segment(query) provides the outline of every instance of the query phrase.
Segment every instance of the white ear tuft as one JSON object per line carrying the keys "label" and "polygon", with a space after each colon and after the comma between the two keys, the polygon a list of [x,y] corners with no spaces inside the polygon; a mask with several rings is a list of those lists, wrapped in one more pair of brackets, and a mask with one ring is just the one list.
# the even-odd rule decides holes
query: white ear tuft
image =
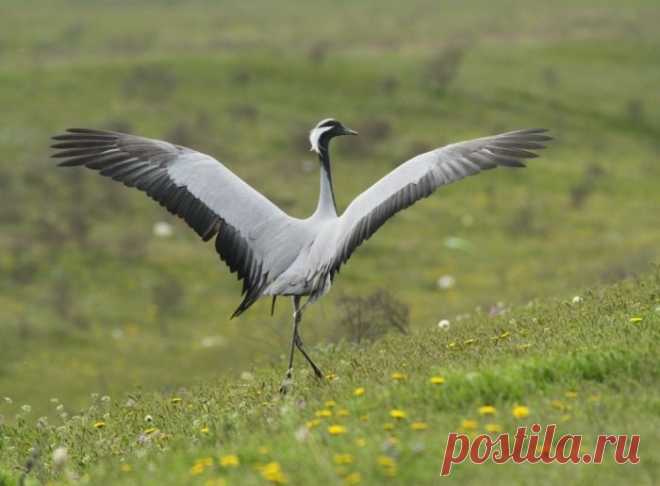
{"label": "white ear tuft", "polygon": [[327,131],[332,129],[332,126],[324,127],[318,127],[318,126],[310,131],[309,139],[311,147],[310,150],[320,154],[320,148],[319,144],[321,136]]}

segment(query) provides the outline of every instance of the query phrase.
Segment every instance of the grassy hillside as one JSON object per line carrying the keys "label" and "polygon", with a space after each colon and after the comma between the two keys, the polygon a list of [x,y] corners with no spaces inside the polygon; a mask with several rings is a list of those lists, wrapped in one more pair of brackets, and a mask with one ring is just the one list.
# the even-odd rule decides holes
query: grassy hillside
{"label": "grassy hillside", "polygon": [[[450,142],[516,128],[540,126],[549,128],[558,141],[525,171],[494,171],[448,187],[396,217],[355,254],[336,281],[332,293],[307,311],[303,332],[307,345],[329,346],[325,362],[334,362],[331,348],[347,335],[338,322],[341,295],[363,296],[384,288],[410,308],[410,327],[424,334],[439,321],[504,303],[510,305],[548,297],[572,298],[577,289],[638,273],[659,260],[658,190],[660,141],[660,65],[657,60],[659,8],[656,1],[636,0],[624,3],[503,1],[494,8],[492,2],[379,1],[318,3],[272,2],[159,1],[5,0],[0,31],[0,331],[0,394],[56,420],[49,398],[57,397],[73,410],[85,406],[92,391],[116,397],[139,386],[147,394],[214,379],[233,379],[254,366],[281,369],[290,330],[291,305],[283,299],[271,319],[267,302],[260,302],[238,320],[227,319],[239,301],[240,287],[208,245],[142,195],[88,172],[57,169],[48,157],[49,136],[71,125],[108,128],[165,138],[213,154],[293,215],[306,216],[314,209],[318,188],[317,166],[306,140],[307,131],[321,118],[333,115],[362,134],[333,144],[334,178],[340,209],[366,187],[413,154]],[[152,228],[160,221],[173,225],[173,235],[158,238]],[[437,280],[450,275],[456,283],[449,289],[438,288]]]}
{"label": "grassy hillside", "polygon": [[[282,398],[277,391],[281,377],[278,367],[255,368],[238,380],[216,380],[163,393],[135,392],[109,396],[94,395],[81,411],[54,397],[50,404],[57,418],[39,420],[32,411],[18,409],[15,424],[0,427],[0,485],[12,485],[28,462],[32,465],[26,485],[46,481],[54,485],[80,481],[86,484],[193,484],[216,485],[247,484],[383,484],[437,484],[448,432],[461,430],[471,434],[502,431],[514,432],[518,425],[557,423],[559,433],[584,434],[581,453],[592,452],[597,434],[641,434],[638,465],[615,465],[608,455],[602,465],[455,465],[452,478],[464,484],[529,484],[541,481],[551,484],[653,484],[660,471],[654,444],[660,439],[660,369],[658,365],[660,317],[660,271],[656,269],[642,278],[584,291],[579,300],[543,299],[515,308],[502,308],[497,316],[478,311],[444,329],[424,329],[409,336],[384,338],[371,346],[337,345],[313,350],[329,373],[327,379],[319,383],[300,361],[293,393]],[[3,402],[0,411],[18,408]]]}

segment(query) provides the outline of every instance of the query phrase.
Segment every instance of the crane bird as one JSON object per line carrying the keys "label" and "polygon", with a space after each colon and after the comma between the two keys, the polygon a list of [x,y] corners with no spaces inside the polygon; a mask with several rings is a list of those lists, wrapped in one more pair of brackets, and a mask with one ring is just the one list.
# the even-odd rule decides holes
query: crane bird
{"label": "crane bird", "polygon": [[[358,134],[330,117],[321,121],[310,131],[309,140],[320,161],[320,192],[316,209],[310,217],[302,219],[292,217],[212,157],[188,148],[163,141],[110,131],[80,128],[74,128],[54,137],[55,158],[63,159],[61,166],[84,166],[144,192],[174,214],[182,218],[205,242],[215,237],[215,248],[220,257],[243,283],[243,300],[231,317],[239,316],[262,296],[273,296],[273,307],[277,296],[291,296],[293,303],[293,329],[288,365],[281,391],[285,394],[292,382],[294,351],[298,348],[319,379],[324,375],[305,350],[299,331],[304,308],[328,292],[335,276],[356,249],[397,212],[428,196],[441,186],[497,166],[524,167],[523,159],[537,157],[533,150],[544,149],[544,142],[551,140],[544,129],[527,129],[451,144],[416,156],[396,168],[354,199],[342,214],[338,216],[332,181],[329,146],[333,137]],[[302,296],[308,298],[301,307]]]}

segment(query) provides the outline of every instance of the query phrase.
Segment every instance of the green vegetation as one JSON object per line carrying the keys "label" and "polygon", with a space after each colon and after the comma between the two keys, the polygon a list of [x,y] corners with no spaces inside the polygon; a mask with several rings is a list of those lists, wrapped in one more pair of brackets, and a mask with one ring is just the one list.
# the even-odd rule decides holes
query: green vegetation
{"label": "green vegetation", "polygon": [[[473,434],[497,427],[513,433],[518,425],[558,423],[559,433],[584,434],[582,453],[592,451],[598,434],[642,433],[639,465],[616,465],[608,455],[602,465],[457,465],[452,477],[470,483],[527,483],[541,473],[547,482],[651,484],[660,472],[654,445],[660,438],[660,370],[658,359],[660,336],[660,268],[644,278],[584,292],[579,302],[557,300],[533,301],[516,309],[502,308],[496,317],[480,311],[446,329],[426,329],[404,337],[391,335],[366,348],[344,343],[316,350],[321,362],[332,363],[327,379],[320,384],[301,362],[293,394],[282,398],[277,391],[282,376],[278,368],[258,368],[236,380],[218,380],[162,393],[136,392],[121,396],[92,396],[91,404],[80,412],[67,413],[68,404],[53,400],[50,405],[61,417],[37,420],[32,412],[19,411],[15,425],[1,427],[0,466],[9,472],[30,457],[30,448],[36,448],[32,477],[63,481],[79,478],[90,484],[265,484],[268,477],[296,484],[380,484],[390,476],[399,484],[432,484],[438,475],[449,431],[462,430]],[[53,449],[67,447],[67,460],[53,461]],[[479,408],[487,403],[495,408],[494,414],[480,415]],[[525,407],[517,418],[511,413],[515,406]]]}
{"label": "green vegetation", "polygon": [[[89,474],[93,481],[182,480],[196,459],[234,449],[243,464],[227,482],[258,480],[253,464],[278,460],[293,484],[316,476],[336,480],[333,452],[353,453],[357,462],[349,466],[368,480],[386,437],[381,427],[391,406],[407,410],[409,419],[395,434],[405,452],[398,460],[400,480],[435,478],[445,435],[486,401],[493,401],[503,428],[514,426],[508,409],[522,400],[541,421],[555,419],[548,402],[575,387],[579,397],[566,430],[592,436],[603,428],[644,432],[642,444],[657,440],[657,350],[653,341],[654,273],[639,284],[598,291],[579,308],[553,302],[515,310],[516,323],[484,317],[487,311],[554,298],[569,302],[576,293],[644,272],[659,259],[660,66],[658,59],[660,8],[654,0],[615,2],[560,1],[442,2],[277,2],[156,1],[4,0],[0,33],[0,344],[0,396],[14,400],[0,409],[5,422],[21,428],[1,429],[0,477],[16,478],[35,443],[43,451],[33,475],[47,477],[51,449],[61,444],[69,448],[70,470]],[[306,216],[314,209],[318,188],[317,165],[305,138],[310,126],[329,115],[360,131],[361,136],[334,142],[334,179],[340,208],[397,164],[426,149],[462,139],[535,125],[550,128],[557,141],[525,170],[497,170],[452,185],[397,216],[356,252],[335,282],[332,292],[307,312],[302,334],[319,364],[341,378],[320,388],[309,377],[299,380],[295,398],[281,403],[271,394],[283,371],[291,324],[290,302],[280,298],[274,318],[265,299],[239,319],[227,319],[239,301],[240,287],[208,245],[146,197],[87,171],[56,169],[48,156],[49,137],[69,126],[109,128],[175,141],[214,155],[294,216]],[[409,308],[410,338],[394,332],[371,347],[348,345],[342,296],[368,299],[384,289]],[[292,435],[330,397],[352,412],[347,437],[326,439],[325,425],[314,430],[308,443],[291,442]],[[547,475],[584,481],[636,473],[640,483],[658,473],[649,455],[642,467],[549,467]],[[113,397],[110,404],[97,402],[87,424],[66,420],[66,430],[38,435],[34,424],[39,415],[61,424],[50,398],[58,397],[70,417],[87,408],[92,392]],[[171,437],[164,443],[150,437],[148,447],[136,446],[146,413],[159,418],[154,426]],[[455,475],[469,481],[493,477],[493,468],[458,467]],[[504,466],[496,477],[529,477],[533,468]],[[100,407],[110,407],[111,419],[104,430],[90,429],[89,420],[99,420]],[[436,371],[448,379],[440,395],[426,384]],[[159,238],[153,230],[158,221],[172,225],[173,235]],[[430,424],[427,433],[410,432],[409,421],[419,419]],[[394,370],[408,373],[407,382],[393,386],[387,376]],[[445,342],[470,340],[478,343],[449,352]],[[507,330],[513,337],[496,346],[487,339]],[[32,407],[24,423],[12,420],[25,403]],[[425,453],[412,454],[417,435],[424,436]],[[352,446],[360,430],[369,445],[359,450]],[[448,334],[437,333],[438,320],[452,321]],[[126,393],[133,393],[137,409],[124,409]],[[362,402],[350,395],[357,385],[367,389]],[[374,423],[359,424],[360,413],[373,415]],[[167,398],[180,394],[184,400],[177,409]],[[262,457],[256,449],[266,442],[272,453]],[[632,326],[627,319],[639,314],[645,321]],[[122,474],[121,459],[134,468]],[[239,378],[248,369],[253,381]],[[296,459],[306,465],[295,473]]]}

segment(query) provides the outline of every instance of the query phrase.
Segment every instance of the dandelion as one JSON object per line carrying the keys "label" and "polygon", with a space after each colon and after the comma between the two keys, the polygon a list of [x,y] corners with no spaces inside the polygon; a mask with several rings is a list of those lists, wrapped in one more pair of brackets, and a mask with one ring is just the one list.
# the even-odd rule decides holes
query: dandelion
{"label": "dandelion", "polygon": [[365,389],[362,387],[358,387],[353,391],[353,395],[357,397],[363,396],[365,393]]}
{"label": "dandelion", "polygon": [[390,417],[399,420],[405,419],[407,416],[406,412],[402,410],[396,409],[394,409],[389,412]]}
{"label": "dandelion", "polygon": [[331,372],[329,373],[327,373],[325,377],[326,377],[326,380],[331,382],[337,380],[338,378],[336,374]]}
{"label": "dandelion", "polygon": [[344,480],[347,485],[352,486],[356,485],[360,483],[362,479],[361,474],[358,472],[353,472],[345,477]]}
{"label": "dandelion", "polygon": [[411,422],[410,428],[414,431],[420,431],[427,430],[428,428],[428,424],[424,422],[420,421],[416,421],[412,423]]}
{"label": "dandelion", "polygon": [[334,463],[337,465],[343,465],[352,464],[354,460],[352,455],[347,453],[340,453],[334,455]]}
{"label": "dandelion", "polygon": [[443,319],[438,322],[437,327],[442,330],[448,330],[450,326],[450,321],[446,319]]}
{"label": "dandelion", "polygon": [[463,430],[476,430],[478,426],[478,422],[476,420],[470,419],[464,419],[461,424]]}
{"label": "dandelion", "polygon": [[337,416],[340,417],[346,417],[350,415],[350,412],[346,409],[341,409],[337,411]]}
{"label": "dandelion", "polygon": [[239,466],[240,462],[238,456],[235,454],[227,454],[229,455],[224,455],[220,457],[219,462],[220,460],[220,465],[225,468],[234,468]]}
{"label": "dandelion", "polygon": [[445,383],[445,378],[441,376],[434,376],[430,378],[430,383],[434,385],[440,385]]}
{"label": "dandelion", "polygon": [[191,468],[189,473],[193,476],[197,476],[203,474],[203,473],[205,469],[204,465],[200,463],[195,463]]}
{"label": "dandelion", "polygon": [[336,402],[333,400],[329,400],[325,402],[325,406],[328,408],[332,408],[336,406]]}
{"label": "dandelion", "polygon": [[318,419],[313,419],[306,422],[306,427],[310,430],[311,430],[317,427],[321,422],[321,420],[317,418]]}
{"label": "dandelion", "polygon": [[106,424],[104,421],[99,421],[101,420],[97,421],[93,424],[94,428],[98,429],[102,429],[105,428]]}
{"label": "dandelion", "polygon": [[345,426],[334,424],[335,425],[330,425],[327,429],[328,433],[331,435],[336,436],[345,434],[347,430]]}
{"label": "dandelion", "polygon": [[397,381],[403,381],[406,379],[406,375],[400,372],[393,372],[391,375],[391,379]]}
{"label": "dandelion", "polygon": [[517,405],[513,407],[512,412],[513,416],[518,419],[521,419],[525,418],[529,416],[529,409],[527,406]]}
{"label": "dandelion", "polygon": [[332,411],[327,409],[323,409],[315,412],[316,417],[320,418],[324,418],[331,417],[332,415]]}
{"label": "dandelion", "polygon": [[495,423],[489,423],[485,425],[485,430],[489,433],[493,434],[498,433],[502,430],[500,425]]}
{"label": "dandelion", "polygon": [[177,404],[182,402],[182,398],[180,397],[172,397],[170,401],[173,404]]}
{"label": "dandelion", "polygon": [[286,484],[288,480],[284,474],[279,463],[275,462],[271,462],[259,468],[263,478],[273,483],[280,484]]}
{"label": "dandelion", "polygon": [[205,427],[200,428],[200,432],[203,434],[207,434],[209,433],[209,429],[208,426],[203,426]]}
{"label": "dandelion", "polygon": [[489,415],[493,415],[497,412],[496,411],[495,407],[491,405],[486,405],[479,407],[478,411],[480,415],[484,416]]}
{"label": "dandelion", "polygon": [[392,457],[386,456],[378,456],[378,463],[384,471],[386,475],[391,477],[395,476],[397,471],[397,467],[396,463]]}
{"label": "dandelion", "polygon": [[55,468],[61,468],[67,463],[68,459],[68,453],[67,448],[63,447],[58,447],[53,451],[52,458],[52,463]]}

